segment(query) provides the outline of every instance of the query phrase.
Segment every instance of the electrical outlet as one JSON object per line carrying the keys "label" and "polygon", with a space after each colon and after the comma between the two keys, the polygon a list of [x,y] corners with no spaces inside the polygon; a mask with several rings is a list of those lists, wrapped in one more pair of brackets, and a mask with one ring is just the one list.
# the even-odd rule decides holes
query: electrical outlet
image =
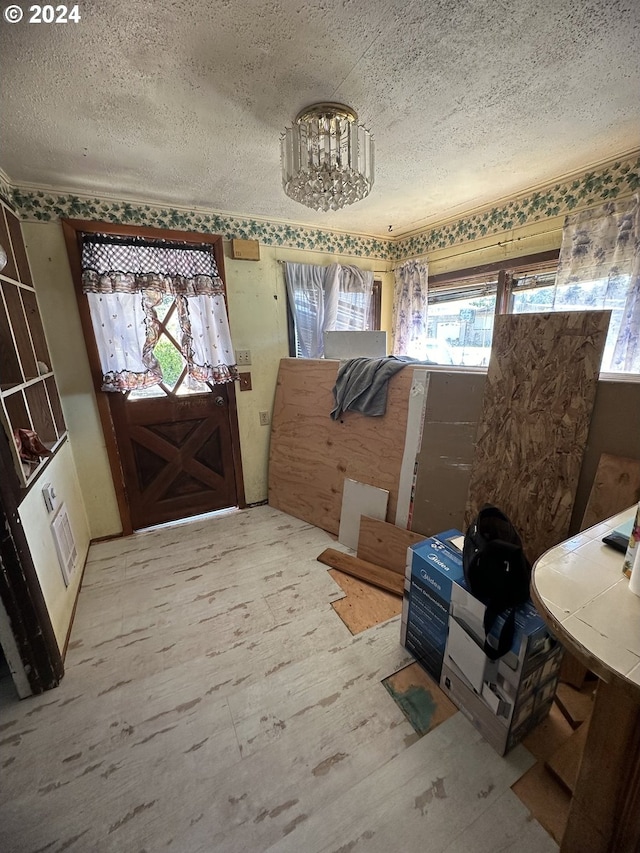
{"label": "electrical outlet", "polygon": [[269,425],[270,421],[269,411],[260,411],[259,414],[260,424],[263,425]]}
{"label": "electrical outlet", "polygon": [[247,348],[242,350],[236,350],[236,365],[251,365],[251,352]]}
{"label": "electrical outlet", "polygon": [[42,492],[46,508],[49,514],[53,513],[57,509],[58,503],[58,497],[52,484],[46,482],[42,488]]}

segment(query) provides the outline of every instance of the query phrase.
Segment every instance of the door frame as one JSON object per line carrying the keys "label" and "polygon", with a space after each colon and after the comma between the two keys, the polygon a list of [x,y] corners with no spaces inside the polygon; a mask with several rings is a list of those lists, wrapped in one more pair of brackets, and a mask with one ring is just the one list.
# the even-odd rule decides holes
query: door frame
{"label": "door frame", "polygon": [[[87,220],[68,219],[62,218],[61,222],[69,260],[89,363],[93,380],[96,399],[121,520],[123,535],[130,535],[133,531],[122,466],[115,435],[115,429],[106,393],[101,390],[102,372],[87,300],[82,290],[81,242],[82,234],[106,233],[115,236],[136,237],[177,242],[211,245],[219,274],[224,286],[225,305],[227,303],[224,264],[223,238],[218,235]],[[227,384],[229,417],[234,471],[238,508],[246,507],[241,457],[235,382]]]}

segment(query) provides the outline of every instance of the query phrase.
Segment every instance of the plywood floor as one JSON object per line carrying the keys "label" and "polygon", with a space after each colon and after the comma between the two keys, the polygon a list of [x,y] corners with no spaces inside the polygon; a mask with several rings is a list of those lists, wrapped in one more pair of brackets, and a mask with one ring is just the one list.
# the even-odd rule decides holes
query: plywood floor
{"label": "plywood floor", "polygon": [[0,849],[5,853],[111,852],[245,853],[253,851],[312,853],[414,851],[547,853],[559,849],[509,788],[534,764],[533,756],[521,745],[505,759],[496,755],[461,714],[455,714],[421,739],[380,681],[411,661],[399,644],[399,616],[353,636],[330,605],[344,594],[315,557],[334,541],[322,531],[265,506],[92,546],[66,663],[67,674],[58,689],[20,702],[5,691],[0,704]]}

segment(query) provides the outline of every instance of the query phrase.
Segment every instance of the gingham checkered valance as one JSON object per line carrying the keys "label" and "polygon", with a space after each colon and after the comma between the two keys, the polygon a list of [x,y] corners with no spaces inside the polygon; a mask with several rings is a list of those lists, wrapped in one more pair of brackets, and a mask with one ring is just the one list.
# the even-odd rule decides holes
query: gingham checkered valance
{"label": "gingham checkered valance", "polygon": [[97,234],[84,236],[82,248],[83,291],[98,293],[121,292],[138,292],[145,289],[163,290],[178,295],[208,295],[222,293],[224,289],[211,247],[206,244],[182,244]]}

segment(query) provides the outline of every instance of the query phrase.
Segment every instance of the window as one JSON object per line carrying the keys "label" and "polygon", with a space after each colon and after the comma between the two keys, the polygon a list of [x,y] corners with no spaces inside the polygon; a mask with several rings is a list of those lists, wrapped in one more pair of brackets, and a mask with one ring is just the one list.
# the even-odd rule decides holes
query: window
{"label": "window", "polygon": [[296,357],[319,358],[323,356],[323,332],[328,331],[366,331],[380,328],[381,282],[373,282],[373,273],[355,267],[333,264],[327,267],[306,264],[284,263],[290,323],[289,329],[290,353]]}
{"label": "window", "polygon": [[427,329],[427,358],[439,364],[463,366],[487,366],[489,361],[494,318],[497,313],[525,313],[611,309],[612,315],[601,368],[603,372],[625,372],[614,364],[614,352],[621,329],[631,281],[630,275],[557,286],[556,279],[558,251],[513,260],[509,266],[497,264],[439,275],[429,278]]}
{"label": "window", "polygon": [[430,287],[428,291],[426,358],[438,364],[473,366],[487,366],[489,361],[497,295],[497,276],[491,275],[457,281],[438,287]]}
{"label": "window", "polygon": [[511,312],[518,314],[523,313],[555,311],[578,311],[602,309],[610,309],[612,313],[601,368],[602,372],[621,372],[614,362],[614,352],[620,331],[632,276],[621,276],[615,279],[603,279],[557,286],[555,272],[541,276],[524,276],[513,281],[511,289]]}

